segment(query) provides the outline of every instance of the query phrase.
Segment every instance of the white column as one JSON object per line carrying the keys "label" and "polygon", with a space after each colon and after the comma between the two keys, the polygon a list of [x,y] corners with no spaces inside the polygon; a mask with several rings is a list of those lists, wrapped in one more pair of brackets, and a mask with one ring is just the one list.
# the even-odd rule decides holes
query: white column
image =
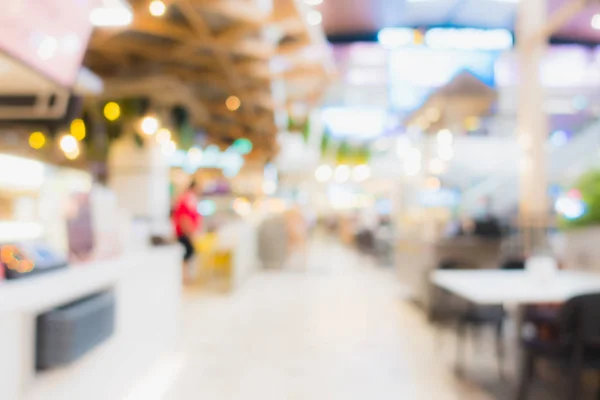
{"label": "white column", "polygon": [[[547,18],[546,0],[524,0],[520,3],[516,30],[519,58],[518,122],[517,127],[522,154],[520,161],[520,187],[519,206],[521,226],[531,233],[531,228],[541,228],[546,226],[548,217],[547,174],[547,155],[546,146],[548,131],[547,117],[543,108],[544,92],[541,82],[540,66],[547,46],[547,38],[539,35],[545,26]],[[530,249],[537,244],[532,242],[532,237],[526,234],[526,248]]]}
{"label": "white column", "polygon": [[131,136],[126,135],[111,145],[108,161],[109,175],[109,186],[116,194],[119,206],[126,210],[134,217],[145,219],[150,223],[149,228],[155,233],[159,233],[168,226],[170,205],[169,182],[169,167],[167,160],[154,140],[147,140],[143,147],[138,147]]}

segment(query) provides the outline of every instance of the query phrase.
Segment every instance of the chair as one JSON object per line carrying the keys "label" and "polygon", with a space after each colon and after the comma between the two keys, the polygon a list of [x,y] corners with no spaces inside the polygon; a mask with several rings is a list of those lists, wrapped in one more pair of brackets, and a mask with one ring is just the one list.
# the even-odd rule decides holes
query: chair
{"label": "chair", "polygon": [[[498,372],[501,378],[505,377],[503,373],[504,357],[504,323],[507,314],[503,306],[478,306],[464,302],[461,306],[457,307],[448,298],[441,303],[438,298],[437,307],[432,307],[432,311],[430,315],[430,319],[435,320],[454,320],[456,324],[457,345],[456,350],[455,368],[458,373],[462,373],[462,364],[461,360],[465,353],[465,344],[469,329],[474,328],[480,329],[488,327],[494,329],[495,335],[495,343]],[[515,258],[506,260],[501,264],[500,268],[505,270],[524,269],[525,264],[524,260]],[[448,260],[440,264],[440,269],[460,269],[461,263],[453,260]]]}
{"label": "chair", "polygon": [[[522,343],[523,351],[523,361],[521,373],[521,379],[517,396],[518,400],[527,400],[530,384],[535,376],[535,364],[538,359],[546,359],[560,363],[567,367],[569,379],[569,390],[567,399],[572,400],[579,399],[581,375],[584,369],[593,369],[600,370],[600,293],[576,296],[565,304],[560,311],[557,323],[558,329],[558,339],[550,341],[534,338],[524,339]],[[600,390],[597,397],[600,399]]]}

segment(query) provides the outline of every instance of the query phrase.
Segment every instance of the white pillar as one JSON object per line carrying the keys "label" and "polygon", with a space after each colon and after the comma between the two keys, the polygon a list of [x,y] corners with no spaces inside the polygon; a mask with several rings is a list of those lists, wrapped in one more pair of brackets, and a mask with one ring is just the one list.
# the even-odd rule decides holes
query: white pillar
{"label": "white pillar", "polygon": [[[539,35],[544,28],[547,21],[547,13],[546,0],[522,0],[519,6],[517,25],[517,38],[519,58],[518,122],[517,127],[522,154],[520,161],[520,191],[519,202],[520,222],[525,231],[532,232],[536,227],[538,232],[547,225],[548,214],[547,177],[547,155],[546,146],[548,131],[547,117],[544,111],[543,103],[544,99],[544,90],[542,86],[540,68],[547,45],[547,38]],[[527,251],[540,242],[534,243],[531,235],[525,235],[525,244]]]}
{"label": "white pillar", "polygon": [[153,140],[147,140],[143,147],[138,147],[131,136],[126,135],[111,145],[108,159],[109,179],[109,188],[115,192],[120,207],[128,211],[133,217],[143,219],[149,222],[149,229],[155,234],[163,234],[169,225],[170,194],[169,189],[169,166],[157,143]]}

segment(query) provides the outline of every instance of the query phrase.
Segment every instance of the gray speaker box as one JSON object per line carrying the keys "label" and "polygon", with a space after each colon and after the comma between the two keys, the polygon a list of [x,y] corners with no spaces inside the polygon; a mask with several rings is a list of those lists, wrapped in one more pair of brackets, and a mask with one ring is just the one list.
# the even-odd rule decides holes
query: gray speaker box
{"label": "gray speaker box", "polygon": [[38,316],[36,323],[36,369],[45,370],[74,362],[112,336],[115,328],[115,295],[111,290],[90,296],[62,306]]}

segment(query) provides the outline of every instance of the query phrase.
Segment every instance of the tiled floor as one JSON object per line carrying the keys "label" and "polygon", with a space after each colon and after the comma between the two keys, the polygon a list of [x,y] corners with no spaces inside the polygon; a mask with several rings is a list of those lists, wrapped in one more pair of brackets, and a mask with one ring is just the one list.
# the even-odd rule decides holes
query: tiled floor
{"label": "tiled floor", "polygon": [[480,400],[492,398],[471,385],[458,381],[452,373],[450,356],[439,354],[431,332],[421,314],[403,300],[403,291],[391,268],[375,267],[370,261],[332,241],[319,240],[311,246],[307,270],[292,268],[282,271],[259,272],[231,295],[187,295],[185,304],[182,342],[171,372],[172,383],[163,400],[259,400],[363,400]]}

